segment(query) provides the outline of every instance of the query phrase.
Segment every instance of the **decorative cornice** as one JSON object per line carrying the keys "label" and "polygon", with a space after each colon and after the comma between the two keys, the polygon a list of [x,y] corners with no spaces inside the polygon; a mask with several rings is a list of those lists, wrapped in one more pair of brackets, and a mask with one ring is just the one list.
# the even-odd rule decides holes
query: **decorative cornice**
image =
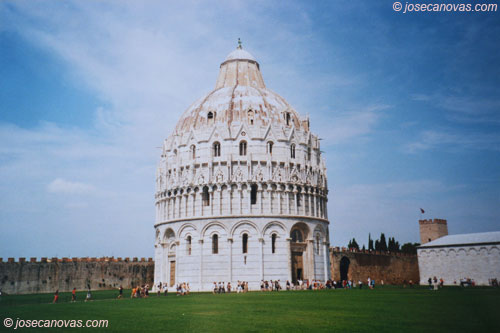
{"label": "decorative cornice", "polygon": [[236,219],[245,218],[270,218],[274,219],[279,218],[283,218],[299,220],[305,220],[318,221],[323,222],[329,224],[329,220],[317,217],[302,216],[292,215],[272,215],[266,214],[264,215],[225,215],[215,216],[195,217],[191,217],[161,222],[154,225],[154,229],[155,228],[162,225],[174,223],[179,222],[191,221],[200,220],[214,220],[227,219],[232,218],[230,219],[238,218]]}

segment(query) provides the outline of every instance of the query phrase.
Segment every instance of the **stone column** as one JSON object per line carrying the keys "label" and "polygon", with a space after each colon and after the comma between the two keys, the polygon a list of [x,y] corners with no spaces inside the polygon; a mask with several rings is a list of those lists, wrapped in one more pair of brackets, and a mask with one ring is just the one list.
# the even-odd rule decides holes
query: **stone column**
{"label": "stone column", "polygon": [[324,265],[324,276],[325,284],[328,279],[328,273],[329,267],[328,263],[329,259],[328,257],[329,253],[328,248],[329,246],[328,242],[324,241],[323,243],[324,251],[324,261],[323,259]]}
{"label": "stone column", "polygon": [[180,249],[179,250],[180,241],[177,241],[175,242],[176,246],[176,250],[174,259],[175,263],[175,282],[178,283],[180,282],[178,278],[178,276],[179,268],[178,270],[179,265],[177,253],[178,253]]}
{"label": "stone column", "polygon": [[259,200],[258,204],[259,208],[259,214],[263,214],[263,193],[262,186],[260,183],[258,186],[258,194]]}
{"label": "stone column", "polygon": [[248,203],[248,209],[247,213],[251,215],[252,213],[251,195],[251,188],[250,184],[247,184]]}
{"label": "stone column", "polygon": [[309,280],[311,280],[315,279],[315,274],[314,267],[315,269],[314,256],[314,239],[308,239],[307,242],[308,266],[308,276]]}
{"label": "stone column", "polygon": [[233,238],[229,238],[227,239],[228,241],[229,250],[228,265],[229,270],[228,273],[228,281],[231,282],[232,282],[232,252]]}
{"label": "stone column", "polygon": [[193,190],[192,197],[192,206],[193,204],[192,211],[192,215],[193,217],[196,216],[196,194]]}
{"label": "stone column", "polygon": [[203,287],[203,246],[204,242],[203,239],[198,239],[200,250],[199,272],[199,291],[202,291]]}
{"label": "stone column", "polygon": [[295,209],[294,213],[295,215],[299,215],[299,211],[298,202],[299,194],[296,186],[294,186],[293,194],[294,198],[295,205],[294,209]]}
{"label": "stone column", "polygon": [[311,190],[310,188],[308,192],[307,190],[307,209],[308,207],[307,215],[312,216],[311,197]]}
{"label": "stone column", "polygon": [[212,188],[210,188],[209,190],[210,202],[210,206],[209,204],[210,210],[210,215],[212,216],[214,215],[214,211],[213,206],[214,208],[214,193]]}
{"label": "stone column", "polygon": [[243,212],[242,207],[242,203],[243,197],[242,199],[243,193],[243,191],[239,185],[238,189],[238,193],[239,199],[238,197],[239,207],[239,214],[241,215]]}
{"label": "stone column", "polygon": [[176,196],[176,216],[177,218],[181,218],[181,214],[182,200],[182,194],[181,196],[180,191],[178,191],[178,194]]}
{"label": "stone column", "polygon": [[324,205],[324,209],[325,219],[328,219],[328,212],[327,203],[327,199],[325,196]]}
{"label": "stone column", "polygon": [[188,202],[189,204],[189,193],[185,192],[185,196],[184,194],[185,200],[184,198],[185,204],[185,217],[188,217],[189,215]]}
{"label": "stone column", "polygon": [[268,213],[271,214],[272,214],[273,210],[272,201],[272,189],[269,184],[268,192],[267,190],[268,194],[268,204],[269,202],[268,209]]}
{"label": "stone column", "polygon": [[314,213],[313,217],[314,216],[318,217],[318,208],[316,196],[316,193],[313,193],[314,209]]}
{"label": "stone column", "polygon": [[200,216],[204,216],[204,212],[203,199],[203,189],[201,186],[200,189],[199,199],[200,209]]}
{"label": "stone column", "polygon": [[171,217],[171,219],[174,219],[175,217],[175,205],[176,201],[175,196],[172,195],[170,201]]}
{"label": "stone column", "polygon": [[282,215],[282,191],[278,190],[278,214]]}
{"label": "stone column", "polygon": [[219,215],[222,215],[223,211],[223,200],[224,202],[222,186],[218,186],[217,190],[219,198]]}
{"label": "stone column", "polygon": [[292,282],[292,271],[291,273],[292,265],[292,254],[291,247],[292,239],[290,238],[286,238],[287,244],[286,242],[287,246],[288,270],[288,282],[289,280],[291,284]]}
{"label": "stone column", "polygon": [[290,191],[287,191],[287,189],[285,189],[286,203],[286,214],[289,215],[291,214],[290,207]]}
{"label": "stone column", "polygon": [[165,283],[165,264],[166,260],[165,255],[165,245],[164,243],[160,243],[161,251],[161,258],[159,263],[160,267],[160,281],[162,281],[162,283]]}
{"label": "stone column", "polygon": [[258,239],[260,244],[259,248],[260,252],[260,279],[263,280],[264,280],[264,248],[263,250],[264,243],[264,239],[262,238],[260,238]]}

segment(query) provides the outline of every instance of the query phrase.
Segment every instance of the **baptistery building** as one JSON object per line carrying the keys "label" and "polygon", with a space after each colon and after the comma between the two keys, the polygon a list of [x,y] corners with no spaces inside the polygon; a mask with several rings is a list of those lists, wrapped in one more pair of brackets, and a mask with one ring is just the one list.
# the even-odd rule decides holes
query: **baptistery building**
{"label": "baptistery building", "polygon": [[261,73],[259,62],[248,52],[243,49],[240,44],[221,64],[214,90],[193,103],[179,119],[173,132],[163,143],[161,158],[156,174],[155,273],[155,285],[161,283],[170,286],[183,282],[189,283],[192,291],[211,290],[214,282],[230,282],[234,285],[239,281],[247,281],[250,289],[259,289],[261,280],[279,280],[284,285],[287,280],[294,283],[299,280],[326,280],[330,278],[329,261],[329,224],[327,212],[327,183],[325,162],[321,155],[319,138],[311,132],[309,119],[300,115],[280,96],[267,88]]}

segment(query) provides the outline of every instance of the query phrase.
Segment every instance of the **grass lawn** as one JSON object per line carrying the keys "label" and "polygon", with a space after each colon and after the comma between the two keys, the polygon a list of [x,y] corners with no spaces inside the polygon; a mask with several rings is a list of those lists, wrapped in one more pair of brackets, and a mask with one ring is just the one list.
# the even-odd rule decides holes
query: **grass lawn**
{"label": "grass lawn", "polygon": [[[448,287],[435,292],[422,288],[406,288],[385,286],[372,290],[339,290],[279,292],[252,292],[245,294],[193,294],[186,296],[170,295],[158,297],[154,294],[146,299],[129,299],[130,291],[126,291],[122,300],[115,299],[117,291],[93,292],[95,301],[83,303],[85,293],[78,293],[78,302],[70,303],[70,293],[61,293],[59,304],[50,304],[53,296],[48,294],[5,296],[0,300],[0,331],[8,330],[2,325],[5,318],[36,319],[88,320],[105,319],[109,321],[107,331],[219,331],[229,332],[236,331],[259,332],[264,331],[395,332],[500,332],[500,289]],[[55,328],[37,329],[30,328],[24,330],[53,332]],[[80,330],[68,327],[67,331]]]}

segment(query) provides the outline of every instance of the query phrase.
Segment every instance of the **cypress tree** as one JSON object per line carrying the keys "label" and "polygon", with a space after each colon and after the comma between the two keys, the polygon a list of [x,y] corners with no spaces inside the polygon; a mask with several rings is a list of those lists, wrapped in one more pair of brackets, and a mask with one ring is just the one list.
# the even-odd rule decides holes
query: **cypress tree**
{"label": "cypress tree", "polygon": [[382,233],[380,239],[380,250],[386,252],[387,250],[387,245],[384,233]]}

